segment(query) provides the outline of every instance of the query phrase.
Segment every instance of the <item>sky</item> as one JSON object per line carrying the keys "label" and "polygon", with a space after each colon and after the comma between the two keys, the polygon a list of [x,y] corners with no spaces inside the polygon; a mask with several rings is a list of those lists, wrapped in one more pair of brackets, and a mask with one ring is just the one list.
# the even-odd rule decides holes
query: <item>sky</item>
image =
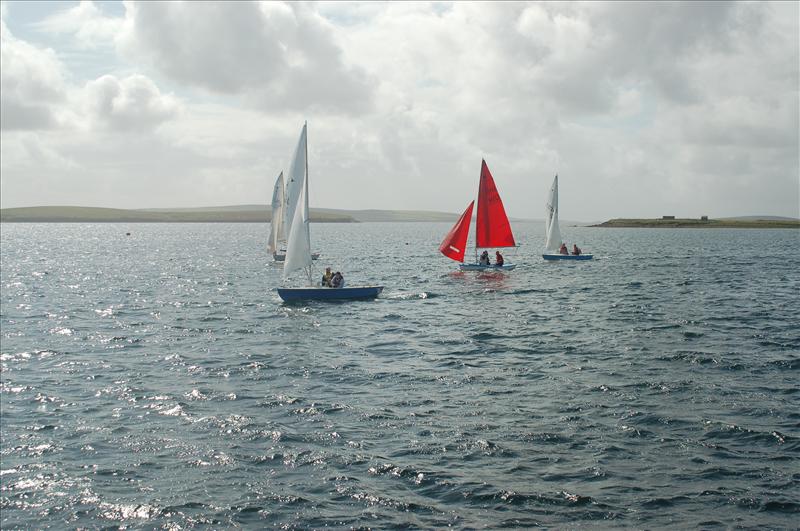
{"label": "sky", "polygon": [[487,162],[510,216],[540,220],[553,175],[559,174],[560,218],[592,222],[619,217],[774,215],[800,217],[800,15],[798,2],[393,2],[389,3],[167,2],[2,2],[1,11],[0,206],[72,205],[123,208],[164,208],[269,203],[277,174],[287,170],[304,121],[308,123],[310,205],[323,208],[433,210],[460,213],[476,195],[482,158]]}

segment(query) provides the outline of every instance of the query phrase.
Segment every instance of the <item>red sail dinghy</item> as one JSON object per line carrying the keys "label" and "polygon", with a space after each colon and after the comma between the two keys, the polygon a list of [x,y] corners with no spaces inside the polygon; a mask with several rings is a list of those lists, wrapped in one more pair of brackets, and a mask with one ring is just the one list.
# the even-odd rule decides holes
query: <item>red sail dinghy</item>
{"label": "red sail dinghy", "polygon": [[[478,249],[491,249],[511,247],[516,247],[510,224],[492,176],[484,159],[482,163],[478,198],[475,243],[475,263],[464,264],[465,254],[474,201],[472,201],[451,230],[445,237],[439,248],[441,253],[455,261],[462,262],[459,267],[463,270],[512,270],[517,266],[506,262],[498,265],[493,257],[478,259]],[[488,257],[488,252],[483,254]]]}

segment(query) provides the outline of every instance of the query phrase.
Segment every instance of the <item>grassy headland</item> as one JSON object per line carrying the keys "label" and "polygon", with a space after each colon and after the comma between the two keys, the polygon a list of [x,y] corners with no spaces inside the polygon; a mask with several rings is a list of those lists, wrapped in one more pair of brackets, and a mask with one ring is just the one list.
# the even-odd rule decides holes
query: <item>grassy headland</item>
{"label": "grassy headland", "polygon": [[597,227],[624,228],[791,228],[800,229],[800,220],[789,218],[738,218],[704,219],[690,218],[666,219],[614,219],[592,226]]}

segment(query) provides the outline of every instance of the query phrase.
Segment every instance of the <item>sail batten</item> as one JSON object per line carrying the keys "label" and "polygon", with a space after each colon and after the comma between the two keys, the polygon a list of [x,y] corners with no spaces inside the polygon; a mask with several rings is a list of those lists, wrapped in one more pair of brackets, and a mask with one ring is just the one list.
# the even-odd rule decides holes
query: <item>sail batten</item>
{"label": "sail batten", "polygon": [[456,261],[463,262],[465,254],[468,235],[474,203],[473,200],[468,206],[451,230],[445,237],[440,246],[439,249],[442,254]]}
{"label": "sail batten", "polygon": [[477,210],[476,235],[476,248],[484,248],[515,247],[515,242],[509,221],[492,176],[485,161],[482,161]]}

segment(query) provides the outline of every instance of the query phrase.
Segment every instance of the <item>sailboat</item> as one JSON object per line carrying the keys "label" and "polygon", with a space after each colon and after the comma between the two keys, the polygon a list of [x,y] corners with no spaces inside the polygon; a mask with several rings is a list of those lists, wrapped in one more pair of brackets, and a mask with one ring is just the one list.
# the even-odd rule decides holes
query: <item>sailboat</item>
{"label": "sailboat", "polygon": [[458,262],[463,262],[459,266],[461,270],[511,270],[515,268],[515,264],[505,263],[501,266],[478,263],[478,249],[516,247],[512,231],[503,204],[485,160],[482,160],[481,172],[479,186],[475,241],[475,264],[464,264],[464,260],[472,212],[475,201],[471,202],[451,230],[445,237],[438,250],[444,255]]}
{"label": "sailboat", "polygon": [[590,254],[581,254],[577,255],[567,254],[560,254],[559,250],[562,244],[558,219],[558,175],[556,174],[548,196],[546,206],[545,229],[546,236],[545,251],[542,256],[546,260],[591,260],[594,256]]}
{"label": "sailboat", "polygon": [[291,189],[287,186],[287,196],[294,198],[294,203],[287,203],[287,207],[291,207],[292,217],[291,223],[288,233],[283,273],[284,281],[296,270],[302,270],[307,278],[308,287],[286,288],[278,288],[278,294],[285,301],[363,299],[375,298],[383,290],[383,286],[362,286],[330,288],[316,286],[313,280],[312,258],[310,237],[308,186],[307,139],[307,124],[303,125],[299,146],[303,151],[304,168],[301,175],[297,175],[296,188]]}
{"label": "sailboat", "polygon": [[271,207],[271,212],[270,233],[268,241],[268,249],[276,261],[279,261],[277,256],[281,256],[281,261],[285,258],[285,254],[279,254],[280,246],[283,241],[285,246],[285,236],[283,228],[284,183],[283,172],[281,172],[278,177],[274,186]]}
{"label": "sailboat", "polygon": [[[286,238],[290,231],[294,214],[294,208],[300,193],[300,183],[307,168],[306,132],[304,127],[295,150],[290,167],[285,187],[283,171],[279,176],[275,183],[271,205],[272,211],[271,229],[268,247],[276,262],[283,262],[286,256],[285,252]],[[319,253],[312,253],[312,260],[318,260]]]}

